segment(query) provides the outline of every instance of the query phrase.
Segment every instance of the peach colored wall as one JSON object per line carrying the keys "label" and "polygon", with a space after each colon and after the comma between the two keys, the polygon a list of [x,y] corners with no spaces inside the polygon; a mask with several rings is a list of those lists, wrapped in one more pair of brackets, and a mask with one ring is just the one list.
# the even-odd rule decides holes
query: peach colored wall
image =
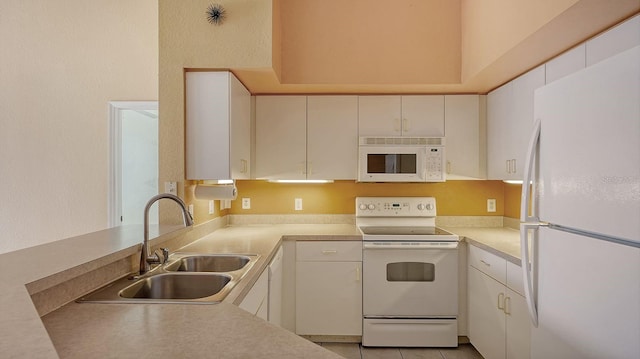
{"label": "peach colored wall", "polygon": [[120,100],[158,100],[158,6],[156,0],[69,0],[61,1],[39,0],[1,0],[0,5],[0,182],[0,253],[15,250],[107,228],[107,210],[109,157],[108,102]]}
{"label": "peach colored wall", "polygon": [[372,84],[460,83],[460,0],[397,0],[393,1],[379,0],[281,0],[282,42],[282,84]]}
{"label": "peach colored wall", "polygon": [[579,0],[462,0],[462,81],[472,77],[495,61],[509,50],[525,40],[530,35],[542,27],[569,7],[575,4]]}
{"label": "peach colored wall", "polygon": [[520,214],[521,194],[522,185],[516,184],[504,184],[504,197],[505,203],[504,216],[514,218],[520,218]]}
{"label": "peach colored wall", "polygon": [[[355,213],[354,200],[357,196],[436,196],[438,207],[438,214],[444,216],[454,216],[503,215],[505,206],[504,199],[504,183],[500,181],[449,181],[442,183],[417,184],[413,183],[357,183],[353,181],[337,181],[333,183],[321,184],[289,184],[273,183],[265,181],[237,181],[238,199],[232,202],[231,214],[351,214]],[[497,211],[493,213],[486,212],[486,201],[490,198],[495,198],[497,202]],[[251,210],[245,210],[241,209],[241,201],[243,197],[251,198]],[[294,211],[294,198],[303,198],[303,211]]]}

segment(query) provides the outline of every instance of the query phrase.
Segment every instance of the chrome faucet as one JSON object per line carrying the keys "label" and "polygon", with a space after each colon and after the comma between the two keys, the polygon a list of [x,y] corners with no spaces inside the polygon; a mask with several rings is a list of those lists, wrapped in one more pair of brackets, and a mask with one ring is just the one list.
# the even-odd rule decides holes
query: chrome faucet
{"label": "chrome faucet", "polygon": [[[170,199],[179,204],[182,210],[184,225],[188,227],[193,225],[193,219],[188,211],[187,207],[183,200],[172,194],[166,193],[162,193],[151,198],[147,203],[144,210],[144,235],[140,263],[140,275],[144,274],[150,270],[150,264],[161,263],[161,260],[156,253],[149,255],[149,211],[152,205],[157,201],[164,198]],[[162,262],[166,262],[168,255],[168,250],[162,248],[163,255]]]}

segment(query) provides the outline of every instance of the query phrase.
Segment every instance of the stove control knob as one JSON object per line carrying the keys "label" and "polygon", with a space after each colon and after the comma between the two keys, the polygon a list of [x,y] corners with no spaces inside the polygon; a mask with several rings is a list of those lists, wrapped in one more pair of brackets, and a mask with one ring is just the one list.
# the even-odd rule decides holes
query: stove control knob
{"label": "stove control knob", "polygon": [[433,205],[431,204],[427,204],[426,207],[426,209],[430,211],[431,210],[433,210]]}
{"label": "stove control knob", "polygon": [[417,209],[421,211],[425,209],[425,205],[423,204],[418,204],[417,207]]}
{"label": "stove control knob", "polygon": [[364,203],[362,203],[359,205],[359,209],[361,210],[365,210],[369,207]]}
{"label": "stove control knob", "polygon": [[369,204],[368,207],[369,210],[373,210],[377,208],[376,207],[374,204]]}

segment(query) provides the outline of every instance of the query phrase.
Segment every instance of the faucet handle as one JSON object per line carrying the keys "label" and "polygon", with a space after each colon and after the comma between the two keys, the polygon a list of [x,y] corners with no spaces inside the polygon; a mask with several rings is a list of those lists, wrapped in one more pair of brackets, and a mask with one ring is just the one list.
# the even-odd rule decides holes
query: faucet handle
{"label": "faucet handle", "polygon": [[[158,257],[159,261],[160,264],[164,264],[167,263],[169,256],[169,249],[167,248],[160,248],[153,253]],[[162,252],[161,253],[161,258],[162,256],[161,260],[159,254],[158,256],[158,251]]]}

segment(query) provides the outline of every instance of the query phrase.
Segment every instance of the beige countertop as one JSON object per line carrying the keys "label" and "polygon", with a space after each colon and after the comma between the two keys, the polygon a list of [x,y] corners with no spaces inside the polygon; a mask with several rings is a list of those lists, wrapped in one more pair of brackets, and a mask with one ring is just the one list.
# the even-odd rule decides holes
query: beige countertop
{"label": "beige countertop", "polygon": [[[354,224],[278,224],[230,226],[220,229],[182,248],[180,252],[199,252],[259,254],[260,258],[245,278],[232,290],[223,303],[210,305],[176,304],[119,304],[71,303],[40,318],[25,285],[50,278],[56,273],[90,269],[136,253],[139,249],[140,227],[121,227],[93,233],[22,250],[0,255],[0,277],[6,286],[0,296],[0,352],[7,358],[43,358],[106,357],[155,357],[159,355],[208,356],[215,352],[216,357],[225,358],[259,357],[264,358],[302,357],[313,358],[339,358],[332,353],[306,340],[251,315],[236,306],[244,297],[273,256],[281,240],[361,240],[360,233]],[[446,228],[464,238],[470,243],[491,251],[519,265],[518,231],[504,228]],[[25,267],[24,262],[37,264]]]}
{"label": "beige countertop", "polygon": [[[221,305],[101,304],[77,303],[73,302],[41,318],[32,301],[26,286],[41,281],[59,281],[80,271],[89,271],[114,261],[129,257],[139,251],[142,226],[119,227],[75,237],[0,255],[0,278],[4,286],[0,296],[0,353],[7,358],[46,358],[71,357],[147,357],[140,353],[157,353],[154,347],[166,348],[171,342],[174,348],[164,353],[185,353],[202,354],[201,350],[224,350],[215,357],[246,357],[249,350],[262,358],[302,357],[317,358],[340,358],[332,353],[283,329],[275,327],[249,315],[231,303],[239,303],[270,260],[282,238],[299,233],[302,239],[360,239],[355,225],[262,225],[222,228],[185,247],[184,251],[196,251],[256,253],[262,256],[250,272],[232,291]],[[209,340],[215,340],[226,337],[224,344],[209,344]],[[203,327],[206,317],[205,312],[212,316],[212,322]],[[228,343],[232,337],[237,339],[233,345]],[[127,337],[131,345],[120,341]],[[102,333],[106,336],[97,336],[93,333]]]}
{"label": "beige countertop", "polygon": [[520,242],[519,231],[514,229],[501,227],[495,228],[444,228],[448,231],[465,238],[466,242],[491,252],[517,265],[521,265]]}

